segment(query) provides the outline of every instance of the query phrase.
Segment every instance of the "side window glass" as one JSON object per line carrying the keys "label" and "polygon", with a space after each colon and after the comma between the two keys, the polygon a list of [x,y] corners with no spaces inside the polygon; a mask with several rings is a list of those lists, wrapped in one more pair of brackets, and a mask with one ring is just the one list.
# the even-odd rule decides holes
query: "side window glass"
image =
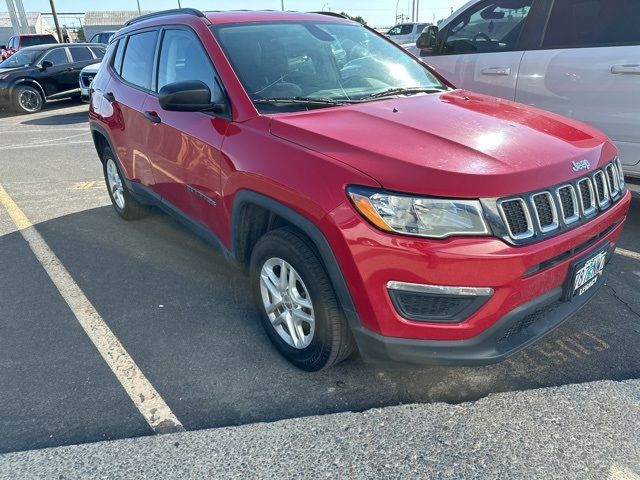
{"label": "side window glass", "polygon": [[406,24],[408,25],[403,25],[401,28],[400,35],[408,35],[412,33],[413,31],[413,25],[411,24]]}
{"label": "side window glass", "polygon": [[97,59],[102,59],[105,55],[105,49],[104,49],[100,47],[90,47],[90,49],[93,53]]}
{"label": "side window glass", "polygon": [[167,30],[164,35],[161,46],[157,86],[158,91],[165,85],[176,82],[194,80],[198,80],[207,84],[213,94],[217,88],[215,84],[215,72],[208,56],[197,38],[192,32],[184,30]]}
{"label": "side window glass", "polygon": [[551,14],[542,47],[549,48],[556,48],[640,44],[640,2],[633,0],[565,0],[561,2],[555,2]]}
{"label": "side window glass", "polygon": [[454,21],[448,32],[444,47],[445,53],[480,53],[510,51],[516,49],[519,38],[526,19],[530,11],[533,0],[503,0],[482,3],[464,13],[461,17]]}
{"label": "side window glass", "polygon": [[116,73],[120,74],[121,70],[122,62],[126,41],[125,37],[117,41],[116,50],[113,60],[112,67]]}
{"label": "side window glass", "polygon": [[128,40],[122,64],[121,73],[122,78],[131,83],[146,89],[150,90],[152,85],[152,77],[154,57],[158,32],[156,31],[145,32],[131,35]]}
{"label": "side window glass", "polygon": [[51,51],[47,54],[45,56],[42,60],[46,60],[51,62],[55,66],[69,64],[68,60],[67,55],[64,48],[58,48]]}
{"label": "side window glass", "polygon": [[90,50],[86,47],[70,47],[71,56],[73,62],[80,62],[93,60],[93,56]]}
{"label": "side window glass", "polygon": [[401,31],[402,26],[395,26],[386,33],[389,35],[399,35]]}

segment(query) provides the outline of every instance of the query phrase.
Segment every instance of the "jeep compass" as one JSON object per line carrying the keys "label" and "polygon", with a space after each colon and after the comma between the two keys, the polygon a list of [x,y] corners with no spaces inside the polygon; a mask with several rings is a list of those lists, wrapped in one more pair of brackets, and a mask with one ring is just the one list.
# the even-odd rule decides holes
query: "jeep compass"
{"label": "jeep compass", "polygon": [[164,209],[213,244],[248,274],[262,325],[277,350],[296,366],[311,371],[328,367],[348,357],[357,348],[363,358],[417,364],[480,365],[499,361],[536,341],[581,309],[605,282],[608,265],[631,203],[614,145],[600,131],[576,121],[519,104],[458,89],[394,43],[369,28],[336,15],[264,11],[211,12],[181,9],[137,17],[114,35],[91,87],[90,125],[115,212],[128,221],[143,217],[151,205]]}

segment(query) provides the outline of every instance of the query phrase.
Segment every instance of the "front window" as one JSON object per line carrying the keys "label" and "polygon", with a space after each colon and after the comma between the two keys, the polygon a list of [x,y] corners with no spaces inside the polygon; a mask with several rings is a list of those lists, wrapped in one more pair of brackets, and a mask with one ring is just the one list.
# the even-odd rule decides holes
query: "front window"
{"label": "front window", "polygon": [[0,68],[12,68],[23,67],[33,65],[41,54],[42,54],[43,50],[20,50],[0,64]]}
{"label": "front window", "polygon": [[[213,27],[214,32],[250,97],[261,111],[271,111],[286,107],[286,100],[310,101],[315,100],[317,108],[338,103],[349,103],[374,100],[395,94],[415,94],[442,91],[448,89],[416,59],[390,42],[359,25],[341,23],[311,22],[239,24]],[[300,104],[299,108],[309,108],[309,104]]]}

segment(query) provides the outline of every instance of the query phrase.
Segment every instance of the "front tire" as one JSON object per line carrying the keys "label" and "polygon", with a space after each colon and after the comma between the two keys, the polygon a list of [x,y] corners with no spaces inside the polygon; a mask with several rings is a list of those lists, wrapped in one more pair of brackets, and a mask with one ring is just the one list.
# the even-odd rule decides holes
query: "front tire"
{"label": "front tire", "polygon": [[250,274],[252,286],[260,314],[261,323],[273,344],[287,360],[299,368],[308,371],[316,371],[328,368],[346,359],[356,349],[353,337],[324,267],[307,238],[293,228],[281,228],[267,233],[257,243],[252,253]]}
{"label": "front tire", "polygon": [[22,114],[26,114],[37,113],[42,109],[44,102],[43,96],[38,89],[29,85],[20,85],[15,88],[13,96],[13,106],[15,111]]}
{"label": "front tire", "polygon": [[119,216],[126,220],[136,220],[147,216],[149,211],[148,207],[138,202],[129,192],[126,185],[118,163],[113,153],[109,147],[105,147],[102,153],[103,166],[103,170],[105,181],[112,204]]}

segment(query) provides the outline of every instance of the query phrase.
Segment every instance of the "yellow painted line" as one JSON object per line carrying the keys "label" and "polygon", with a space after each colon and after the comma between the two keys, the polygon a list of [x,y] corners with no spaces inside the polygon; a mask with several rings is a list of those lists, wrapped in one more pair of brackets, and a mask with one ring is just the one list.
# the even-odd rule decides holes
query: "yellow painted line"
{"label": "yellow painted line", "polygon": [[134,404],[153,430],[158,433],[182,431],[184,427],[140,369],[108,326],[61,262],[26,216],[0,184],[0,203],[8,213],[35,256],[55,286],[98,351],[127,393]]}
{"label": "yellow painted line", "polygon": [[615,253],[619,255],[620,255],[640,261],[640,253],[628,250],[621,248],[616,248]]}

